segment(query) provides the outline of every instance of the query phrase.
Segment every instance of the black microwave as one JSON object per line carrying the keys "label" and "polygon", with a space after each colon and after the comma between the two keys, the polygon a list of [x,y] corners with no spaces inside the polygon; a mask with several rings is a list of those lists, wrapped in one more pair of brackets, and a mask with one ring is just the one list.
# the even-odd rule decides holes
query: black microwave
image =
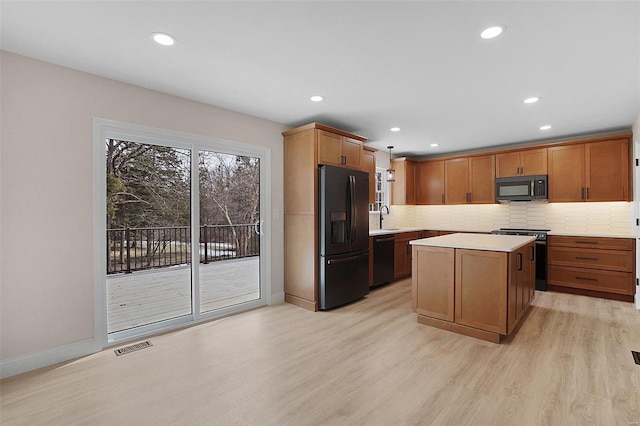
{"label": "black microwave", "polygon": [[496,188],[496,201],[526,201],[547,199],[547,175],[534,175],[532,176],[525,176],[497,178],[495,182]]}

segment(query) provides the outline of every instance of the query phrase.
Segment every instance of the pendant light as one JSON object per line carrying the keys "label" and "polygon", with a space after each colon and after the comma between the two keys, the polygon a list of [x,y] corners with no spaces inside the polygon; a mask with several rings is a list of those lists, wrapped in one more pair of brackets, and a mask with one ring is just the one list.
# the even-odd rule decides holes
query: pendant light
{"label": "pendant light", "polygon": [[386,146],[389,150],[389,159],[390,165],[388,169],[386,171],[387,179],[386,177],[387,182],[395,182],[395,171],[391,166],[391,150],[395,147],[393,146]]}

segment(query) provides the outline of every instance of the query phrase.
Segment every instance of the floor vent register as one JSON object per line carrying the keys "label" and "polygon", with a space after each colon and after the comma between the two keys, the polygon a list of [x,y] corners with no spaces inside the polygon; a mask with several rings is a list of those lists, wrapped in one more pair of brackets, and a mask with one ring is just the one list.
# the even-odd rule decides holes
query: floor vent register
{"label": "floor vent register", "polygon": [[118,356],[126,354],[142,349],[152,346],[153,346],[151,342],[150,341],[147,341],[143,342],[124,347],[114,350],[116,356]]}
{"label": "floor vent register", "polygon": [[638,365],[640,365],[640,352],[632,351],[631,350],[635,363]]}

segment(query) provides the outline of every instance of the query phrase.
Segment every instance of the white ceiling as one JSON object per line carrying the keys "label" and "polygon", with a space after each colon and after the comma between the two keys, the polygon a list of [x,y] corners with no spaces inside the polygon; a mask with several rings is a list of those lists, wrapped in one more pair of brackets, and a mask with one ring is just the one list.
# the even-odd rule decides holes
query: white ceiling
{"label": "white ceiling", "polygon": [[[1,1],[1,48],[9,51],[293,126],[317,121],[367,136],[374,147],[395,146],[394,153],[426,155],[629,128],[640,111],[640,1],[509,1],[318,2],[122,1]],[[151,32],[164,31],[176,36],[177,45],[165,48],[150,41]],[[506,24],[507,30],[497,39],[484,40],[479,37],[480,30],[493,24]],[[529,96],[542,97],[537,104],[525,105],[522,101]],[[325,102],[309,102],[310,95],[323,94]],[[549,131],[538,130],[544,123],[554,126]],[[389,132],[392,126],[400,126],[401,132]]]}

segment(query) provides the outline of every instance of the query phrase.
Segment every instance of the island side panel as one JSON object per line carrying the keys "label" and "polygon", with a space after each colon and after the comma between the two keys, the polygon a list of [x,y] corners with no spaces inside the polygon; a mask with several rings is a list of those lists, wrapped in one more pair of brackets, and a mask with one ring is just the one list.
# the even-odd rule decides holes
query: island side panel
{"label": "island side panel", "polygon": [[454,322],[454,310],[455,250],[451,248],[413,246],[412,296],[412,310],[418,314],[447,321]]}
{"label": "island side panel", "polygon": [[503,335],[507,335],[507,288],[508,254],[504,252],[499,252],[476,250],[457,249],[455,259],[455,322],[464,325]]}

